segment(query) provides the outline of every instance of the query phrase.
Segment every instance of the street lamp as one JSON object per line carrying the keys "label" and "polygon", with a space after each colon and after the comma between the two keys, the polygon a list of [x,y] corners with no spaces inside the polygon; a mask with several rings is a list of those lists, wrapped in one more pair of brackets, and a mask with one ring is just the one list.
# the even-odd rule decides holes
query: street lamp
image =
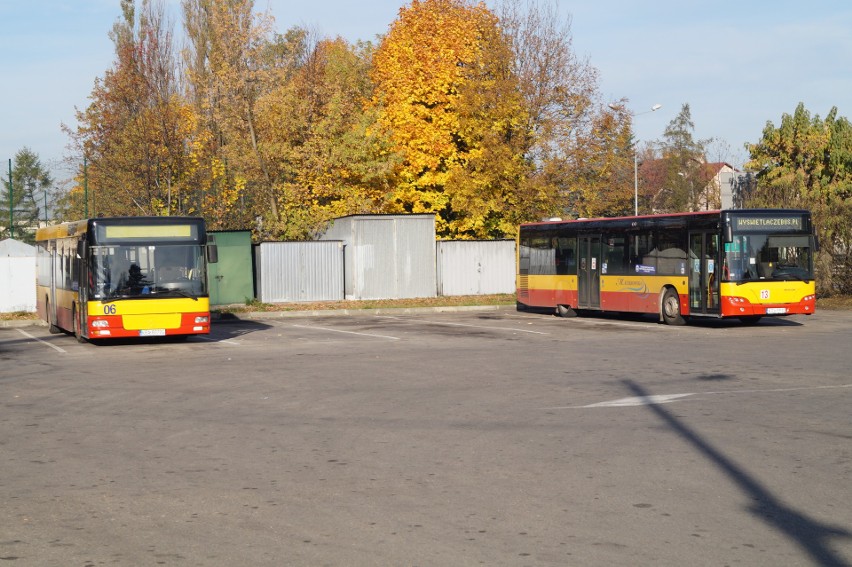
{"label": "street lamp", "polygon": [[[634,215],[638,217],[638,151],[634,146]],[[663,107],[658,103],[652,106],[649,110],[637,113],[628,113],[633,117],[654,112]],[[609,103],[607,107],[618,112],[626,112],[623,106],[616,105],[615,103]]]}

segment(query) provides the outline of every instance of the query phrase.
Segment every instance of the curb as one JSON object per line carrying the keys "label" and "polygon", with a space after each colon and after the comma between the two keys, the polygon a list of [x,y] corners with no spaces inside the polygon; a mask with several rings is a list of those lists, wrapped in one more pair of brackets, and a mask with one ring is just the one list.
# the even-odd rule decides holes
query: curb
{"label": "curb", "polygon": [[0,320],[0,329],[5,328],[17,328],[37,326],[46,327],[47,325],[45,322],[39,319],[24,319],[20,320]]}

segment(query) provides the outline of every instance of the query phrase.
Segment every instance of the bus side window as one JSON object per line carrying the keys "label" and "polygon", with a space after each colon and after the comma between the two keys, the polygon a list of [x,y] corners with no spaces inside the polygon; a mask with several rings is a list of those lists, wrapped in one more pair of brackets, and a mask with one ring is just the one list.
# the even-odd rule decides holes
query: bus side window
{"label": "bus side window", "polygon": [[572,238],[559,237],[554,239],[556,242],[556,273],[560,275],[576,275],[576,257],[575,253],[576,239]]}
{"label": "bus side window", "polygon": [[656,249],[652,251],[657,261],[657,273],[661,275],[685,275],[687,272],[687,256],[685,243],[679,242],[679,236],[681,231],[676,230],[672,231],[664,230],[660,230],[657,234],[657,242]]}
{"label": "bus side window", "polygon": [[614,274],[618,275],[627,273],[628,259],[628,252],[626,244],[626,238],[622,235],[611,235],[606,238],[605,254],[606,270],[606,274]]}
{"label": "bus side window", "polygon": [[533,237],[530,243],[530,275],[551,275],[555,274],[555,250],[551,243],[551,239],[546,237]]}
{"label": "bus side window", "polygon": [[652,232],[645,232],[647,233],[634,234],[630,236],[630,262],[629,269],[631,273],[644,274],[652,274],[656,273],[656,256],[651,253],[654,249]]}

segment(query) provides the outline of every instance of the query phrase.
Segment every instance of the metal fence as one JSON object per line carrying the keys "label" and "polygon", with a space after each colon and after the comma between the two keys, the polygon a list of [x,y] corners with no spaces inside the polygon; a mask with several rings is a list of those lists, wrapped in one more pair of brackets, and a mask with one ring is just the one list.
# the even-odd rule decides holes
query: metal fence
{"label": "metal fence", "polygon": [[[515,242],[510,240],[494,241],[431,241],[432,252],[396,245],[402,252],[398,258],[393,255],[394,245],[361,242],[356,246],[349,246],[340,241],[324,240],[308,242],[265,242],[255,247],[258,299],[266,303],[329,301],[348,299],[391,299],[403,297],[423,297],[465,295],[479,295],[515,292]],[[345,290],[345,271],[350,265],[356,272],[350,292]],[[432,262],[431,269],[420,262],[414,267],[413,259],[419,256]],[[415,282],[407,288],[409,281]]]}

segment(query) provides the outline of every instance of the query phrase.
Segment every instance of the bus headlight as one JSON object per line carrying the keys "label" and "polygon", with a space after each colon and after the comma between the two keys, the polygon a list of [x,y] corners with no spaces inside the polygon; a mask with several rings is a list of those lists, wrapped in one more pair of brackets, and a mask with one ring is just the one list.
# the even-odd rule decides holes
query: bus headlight
{"label": "bus headlight", "polygon": [[109,327],[109,321],[105,320],[94,320],[90,322],[91,327],[96,328],[104,328]]}
{"label": "bus headlight", "polygon": [[209,323],[209,316],[196,316],[194,322],[197,324],[205,323],[203,324]]}

